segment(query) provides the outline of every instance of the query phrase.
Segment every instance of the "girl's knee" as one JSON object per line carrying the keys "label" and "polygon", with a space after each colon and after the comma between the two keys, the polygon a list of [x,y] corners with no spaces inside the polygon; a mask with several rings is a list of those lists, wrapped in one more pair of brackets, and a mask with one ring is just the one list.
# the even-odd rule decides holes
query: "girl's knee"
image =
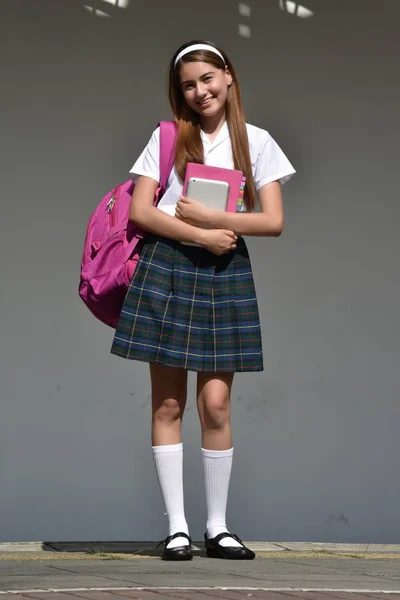
{"label": "girl's knee", "polygon": [[229,401],[228,399],[215,396],[209,396],[203,400],[203,425],[209,428],[217,429],[221,429],[227,426],[230,420],[230,412]]}
{"label": "girl's knee", "polygon": [[172,422],[182,418],[183,408],[182,403],[178,399],[172,398],[168,398],[163,401],[159,404],[153,409],[153,420],[160,421],[166,423]]}
{"label": "girl's knee", "polygon": [[233,374],[217,374],[211,375],[203,374],[199,374],[198,379],[198,409],[203,428],[222,429],[229,425],[230,419],[230,392],[233,379]]}
{"label": "girl's knee", "polygon": [[158,421],[169,422],[182,418],[186,403],[187,385],[187,374],[182,370],[176,370],[151,366],[152,393],[152,406],[153,418]]}

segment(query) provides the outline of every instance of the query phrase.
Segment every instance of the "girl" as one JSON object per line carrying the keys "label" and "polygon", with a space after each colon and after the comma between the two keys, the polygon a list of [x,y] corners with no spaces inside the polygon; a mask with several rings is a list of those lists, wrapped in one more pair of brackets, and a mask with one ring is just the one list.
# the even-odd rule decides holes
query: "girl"
{"label": "girl", "polygon": [[[256,555],[227,529],[225,517],[233,451],[230,423],[230,393],[235,372],[262,371],[263,365],[259,315],[249,256],[242,235],[279,236],[283,227],[281,185],[295,172],[280,148],[265,130],[246,124],[236,74],[226,54],[210,42],[194,41],[180,47],[172,59],[169,71],[169,99],[177,127],[175,164],[166,190],[157,207],[153,207],[153,198],[160,179],[159,156],[159,130],[154,131],[149,143],[131,171],[136,182],[130,209],[130,219],[150,233],[147,237],[121,313],[111,352],[125,358],[149,362],[152,396],[152,440],[155,463],[169,521],[169,536],[164,540],[163,559],[188,560],[192,559],[191,541],[184,511],[182,472],[181,424],[185,408],[188,370],[197,371],[197,405],[201,426],[207,509],[205,545],[208,557],[235,559],[253,559]],[[181,196],[187,161],[241,170],[247,179],[243,210],[233,214],[212,210]],[[257,192],[261,208],[261,213],[254,214]]]}

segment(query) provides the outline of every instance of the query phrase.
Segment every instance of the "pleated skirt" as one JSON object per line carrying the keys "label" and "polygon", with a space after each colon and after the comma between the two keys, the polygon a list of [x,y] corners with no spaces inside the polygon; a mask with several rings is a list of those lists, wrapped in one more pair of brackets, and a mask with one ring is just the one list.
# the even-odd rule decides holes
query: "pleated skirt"
{"label": "pleated skirt", "polygon": [[153,235],[148,235],[122,309],[110,353],[129,359],[200,372],[234,372],[261,371],[263,367],[262,345],[258,307],[250,259],[244,240],[239,237],[237,249],[223,256],[217,256],[203,248],[187,246],[175,241]]}

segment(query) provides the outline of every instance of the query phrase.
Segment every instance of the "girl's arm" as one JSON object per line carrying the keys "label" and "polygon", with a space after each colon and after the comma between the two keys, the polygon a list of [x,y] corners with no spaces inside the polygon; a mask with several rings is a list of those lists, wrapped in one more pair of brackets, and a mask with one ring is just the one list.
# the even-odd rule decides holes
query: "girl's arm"
{"label": "girl's arm", "polygon": [[242,235],[265,236],[279,236],[283,230],[283,205],[281,189],[281,185],[277,180],[263,186],[258,192],[261,208],[261,213],[231,213],[215,210],[207,209],[198,203],[183,197],[178,203],[176,213],[179,218],[186,223],[198,226],[206,225],[210,227],[231,229],[237,234]]}
{"label": "girl's arm", "polygon": [[183,222],[178,219],[167,214],[153,206],[154,193],[159,185],[157,181],[149,177],[143,176],[139,176],[132,195],[129,214],[129,220],[133,222],[146,231],[182,242],[190,242],[198,244],[208,249],[215,254],[223,254],[229,251],[234,247],[237,238],[233,231],[221,231],[221,228],[208,231]]}

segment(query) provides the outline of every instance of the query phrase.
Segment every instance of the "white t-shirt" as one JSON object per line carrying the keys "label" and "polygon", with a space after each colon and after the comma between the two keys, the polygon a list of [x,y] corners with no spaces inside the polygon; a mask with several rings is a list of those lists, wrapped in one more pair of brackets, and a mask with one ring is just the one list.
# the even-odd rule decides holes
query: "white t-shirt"
{"label": "white t-shirt", "polygon": [[[265,185],[273,181],[279,181],[282,185],[289,180],[295,172],[291,164],[276,142],[267,131],[246,123],[253,175],[257,191]],[[225,122],[214,141],[210,142],[206,134],[201,130],[204,152],[204,164],[223,168],[234,169],[231,143],[228,126]],[[160,131],[158,127],[153,133],[148,144],[130,171],[133,180],[142,175],[150,177],[158,182],[160,181],[159,155]],[[176,205],[183,191],[183,183],[174,166],[169,177],[167,188],[158,205],[159,209],[174,216]]]}

